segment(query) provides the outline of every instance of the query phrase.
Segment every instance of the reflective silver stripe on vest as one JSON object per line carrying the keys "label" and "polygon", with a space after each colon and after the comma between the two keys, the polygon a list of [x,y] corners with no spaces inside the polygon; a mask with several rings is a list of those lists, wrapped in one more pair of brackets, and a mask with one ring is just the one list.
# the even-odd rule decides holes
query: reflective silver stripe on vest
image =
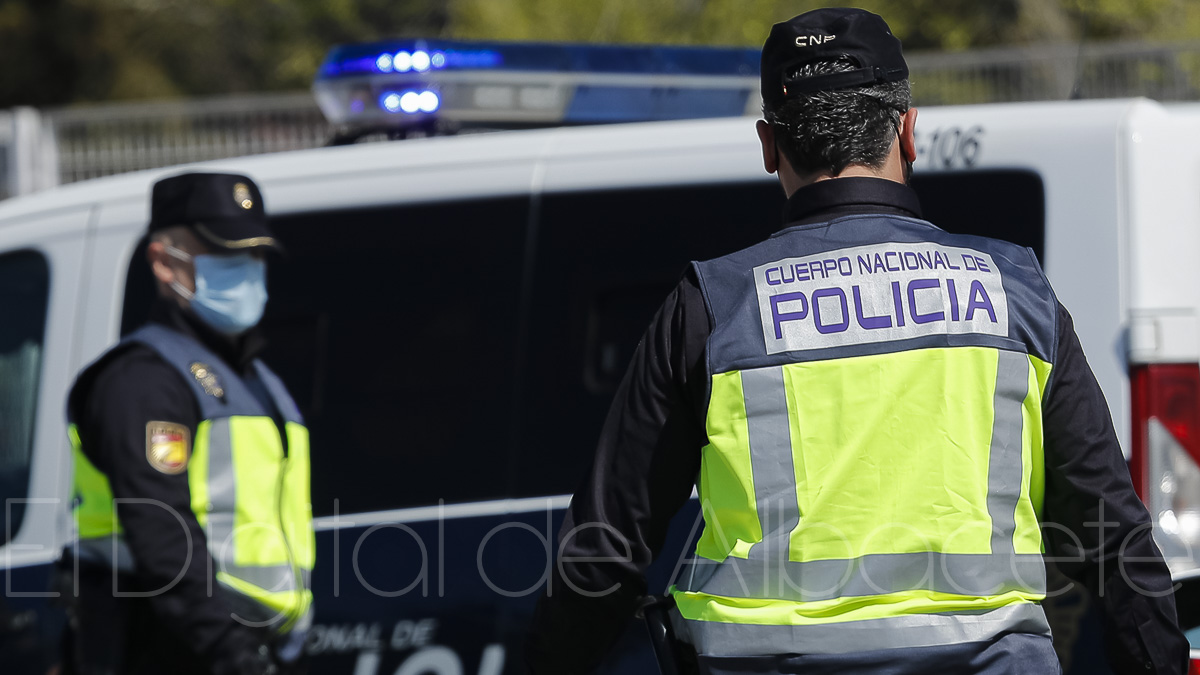
{"label": "reflective silver stripe on vest", "polygon": [[210,429],[208,478],[210,509],[208,516],[208,543],[209,551],[219,571],[268,592],[297,591],[296,576],[288,563],[266,566],[244,566],[236,564],[234,533],[234,523],[236,508],[236,477],[232,454],[232,438],[229,418],[219,418],[212,421]]}
{"label": "reflective silver stripe on vest", "polygon": [[236,478],[232,452],[232,441],[229,418],[219,418],[211,421],[208,454],[209,540],[210,546],[228,543],[228,548],[232,549],[233,515],[236,510]]}
{"label": "reflective silver stripe on vest", "polygon": [[1046,584],[1044,562],[1039,554],[1016,555],[1014,548],[1015,516],[1022,484],[1023,403],[1027,393],[1030,362],[1025,354],[999,350],[993,406],[994,417],[989,456],[987,508],[992,520],[991,554],[959,554],[932,552],[866,555],[858,558],[796,562],[789,560],[790,534],[800,523],[795,462],[803,461],[792,449],[783,367],[779,366],[743,371],[741,377],[748,422],[748,432],[756,502],[764,539],[751,548],[746,559],[730,557],[723,562],[695,558],[677,586],[681,590],[728,597],[765,598],[804,602],[922,590],[969,596],[984,597],[1015,590],[1045,594]]}
{"label": "reflective silver stripe on vest", "polygon": [[994,421],[989,458],[987,508],[992,521],[991,552],[998,554],[1014,555],[1015,515],[1020,497],[1023,472],[1022,450],[1023,438],[1023,404],[1027,394],[1030,360],[1025,354],[1002,350],[998,352],[997,372],[993,406]]}
{"label": "reflective silver stripe on vest", "polygon": [[885,649],[899,649],[991,640],[1004,634],[1016,632],[1050,636],[1050,629],[1040,604],[1019,603],[980,613],[922,614],[802,626],[722,623],[718,622],[684,620],[691,638],[703,654],[715,654],[723,656],[753,656],[784,653],[805,654],[836,654]]}
{"label": "reflective silver stripe on vest", "polygon": [[917,590],[924,590],[967,596],[986,597],[1017,590],[1045,593],[1044,561],[1040,555],[994,554],[955,554],[920,552],[897,554],[873,554],[854,559],[837,559],[802,562],[786,561],[768,565],[766,560],[729,558],[722,562],[693,559],[690,563],[699,569],[677,585],[680,591],[697,591],[717,596],[747,598],[767,598],[800,602],[812,602],[844,597],[858,597]]}
{"label": "reflective silver stripe on vest", "polygon": [[800,517],[796,480],[795,457],[791,442],[789,416],[783,367],[772,367],[741,372],[741,377],[748,424],[748,439],[750,448],[756,504],[764,540],[751,547],[750,556],[752,560],[786,560],[790,544],[790,533],[799,525]]}

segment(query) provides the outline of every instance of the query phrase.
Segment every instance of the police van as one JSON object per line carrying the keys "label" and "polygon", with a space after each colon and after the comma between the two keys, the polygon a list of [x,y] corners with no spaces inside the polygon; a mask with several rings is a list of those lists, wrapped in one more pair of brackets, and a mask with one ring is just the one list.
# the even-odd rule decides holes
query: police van
{"label": "police van", "polygon": [[[270,266],[266,361],[287,382],[312,431],[313,505],[317,532],[316,619],[305,644],[314,672],[365,675],[496,675],[524,672],[521,649],[525,627],[555,555],[554,537],[571,493],[584,474],[606,408],[642,330],[690,260],[716,257],[760,240],[779,226],[784,198],[774,177],[763,172],[755,131],[757,51],[651,50],[625,54],[600,48],[520,49],[409,42],[345,48],[330,55],[317,86],[317,97],[338,121],[408,139],[197,164],[186,168],[250,174],[260,185],[275,229],[288,253]],[[920,111],[915,176],[926,218],[945,229],[1006,239],[1033,249],[1068,309],[1109,403],[1137,488],[1154,516],[1157,539],[1183,583],[1196,572],[1200,528],[1200,116],[1145,99],[931,108]],[[144,319],[154,291],[138,245],[149,218],[149,187],[177,167],[77,183],[0,203],[0,495],[5,503],[2,548],[6,592],[0,600],[0,660],[6,672],[44,673],[54,666],[68,591],[52,583],[56,562],[72,538],[70,457],[63,402],[76,372]],[[1090,631],[1080,596],[1048,600],[1069,672],[1104,672],[1095,643],[1071,638]],[[680,515],[651,577],[651,589],[665,589],[698,525],[694,506]],[[634,622],[602,672],[656,673],[644,630]],[[1200,624],[1194,588],[1180,588],[1180,617],[1189,627]],[[452,113],[461,133],[439,135],[440,115]],[[649,64],[668,75],[647,82],[636,75]],[[490,124],[503,132],[465,133]]]}

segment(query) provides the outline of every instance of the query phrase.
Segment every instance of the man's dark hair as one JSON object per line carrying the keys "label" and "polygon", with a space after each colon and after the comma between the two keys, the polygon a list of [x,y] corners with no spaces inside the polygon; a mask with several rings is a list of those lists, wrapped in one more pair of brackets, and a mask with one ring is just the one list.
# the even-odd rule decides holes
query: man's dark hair
{"label": "man's dark hair", "polygon": [[[896,82],[828,91],[820,91],[795,95],[774,109],[764,109],[764,117],[774,127],[777,144],[793,168],[802,175],[820,172],[839,174],[849,165],[862,165],[877,169],[881,168],[896,137],[901,115],[911,107],[911,90],[909,81],[905,79]],[[858,66],[847,59],[810,63],[799,67],[791,78],[801,78],[853,70]]]}

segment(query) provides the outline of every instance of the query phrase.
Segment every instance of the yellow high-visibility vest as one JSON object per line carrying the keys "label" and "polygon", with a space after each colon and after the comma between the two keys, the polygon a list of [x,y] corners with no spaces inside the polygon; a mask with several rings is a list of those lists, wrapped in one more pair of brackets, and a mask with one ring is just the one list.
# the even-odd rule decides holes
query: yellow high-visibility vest
{"label": "yellow high-visibility vest", "polygon": [[[214,561],[217,580],[229,590],[255,600],[262,609],[259,617],[241,617],[283,631],[311,621],[311,574],[316,553],[312,526],[308,431],[297,408],[279,379],[259,360],[254,363],[254,376],[261,382],[282,419],[282,432],[272,415],[250,391],[245,382],[203,346],[186,336],[153,324],[130,335],[121,345],[133,342],[149,346],[184,376],[196,395],[203,419],[199,424],[186,467],[192,510],[207,538],[208,551]],[[124,540],[108,478],[88,458],[69,410],[74,462],[75,518],[79,540],[74,554],[94,562],[133,572],[135,562]],[[119,345],[82,373],[77,388],[121,349]]]}
{"label": "yellow high-visibility vest", "polygon": [[1031,252],[1003,242],[949,234],[915,219],[852,215],[823,226],[786,229],[759,246],[695,266],[714,325],[707,353],[711,388],[698,488],[705,526],[692,563],[673,590],[682,627],[701,653],[722,655],[829,654],[990,640],[1010,632],[1050,634],[1040,603],[1047,593],[1039,521],[1044,481],[1041,404],[1052,370],[1056,301]]}

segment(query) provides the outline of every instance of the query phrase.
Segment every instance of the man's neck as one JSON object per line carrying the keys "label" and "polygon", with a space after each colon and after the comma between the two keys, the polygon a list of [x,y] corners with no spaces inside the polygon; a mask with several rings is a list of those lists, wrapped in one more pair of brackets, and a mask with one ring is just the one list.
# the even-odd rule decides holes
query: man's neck
{"label": "man's neck", "polygon": [[819,172],[802,176],[796,173],[784,161],[780,164],[779,177],[785,192],[789,197],[802,187],[821,181],[852,177],[867,177],[884,179],[903,184],[907,183],[904,166],[899,149],[899,144],[894,143],[882,167],[876,168],[864,165],[853,164],[846,167],[839,173]]}

